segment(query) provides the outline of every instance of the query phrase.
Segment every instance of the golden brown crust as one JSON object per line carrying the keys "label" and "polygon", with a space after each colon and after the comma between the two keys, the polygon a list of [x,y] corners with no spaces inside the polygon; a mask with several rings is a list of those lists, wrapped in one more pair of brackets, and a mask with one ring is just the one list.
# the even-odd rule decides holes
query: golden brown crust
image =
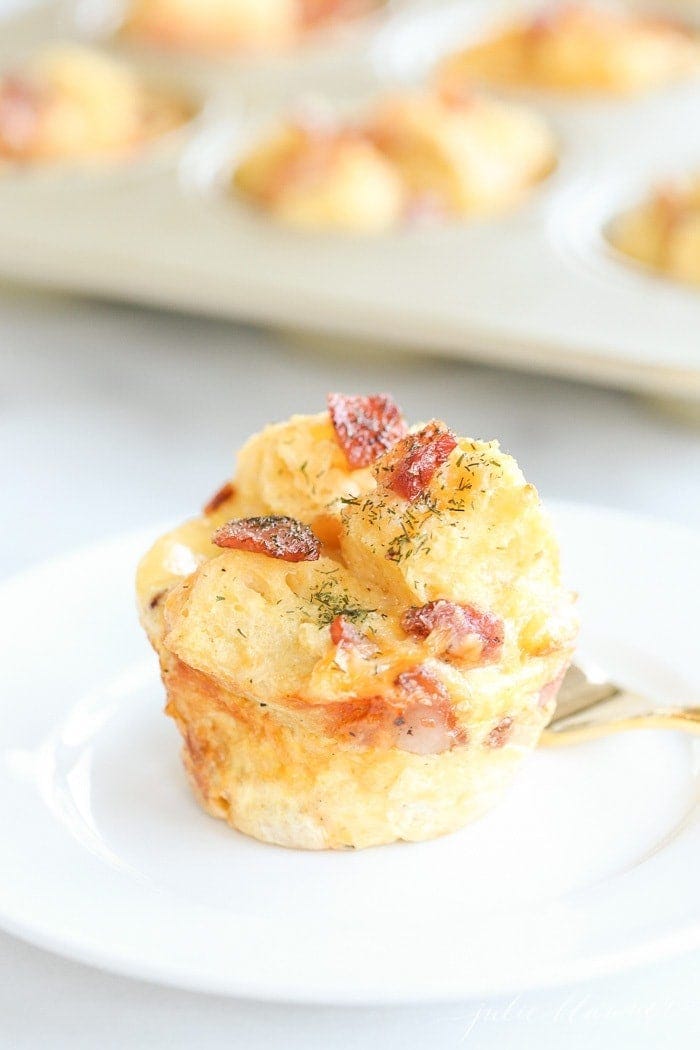
{"label": "golden brown crust", "polygon": [[[468,744],[440,754],[424,756],[393,748],[376,750],[357,748],[352,741],[344,742],[331,722],[340,712],[302,708],[301,716],[224,694],[213,680],[177,660],[165,659],[162,673],[168,696],[167,713],[174,718],[183,737],[183,761],[196,798],[211,815],[227,820],[233,827],[275,844],[313,849],[361,848],[402,839],[418,840],[452,832],[497,802],[520,762],[536,742],[550,714],[531,705],[510,721],[507,735],[500,729],[505,721],[474,726],[474,737]],[[342,706],[345,730],[358,707],[351,701]],[[317,718],[335,733],[330,739],[321,731]]]}

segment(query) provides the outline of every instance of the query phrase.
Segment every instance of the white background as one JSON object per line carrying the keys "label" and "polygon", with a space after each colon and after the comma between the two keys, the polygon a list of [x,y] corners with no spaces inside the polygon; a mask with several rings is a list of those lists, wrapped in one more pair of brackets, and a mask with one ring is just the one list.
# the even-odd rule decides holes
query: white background
{"label": "white background", "polygon": [[[621,393],[467,365],[405,358],[379,351],[358,354],[346,345],[319,344],[196,319],[0,288],[0,576],[91,540],[190,512],[231,473],[234,448],[253,430],[292,411],[318,411],[327,390],[393,390],[409,417],[442,416],[462,432],[501,439],[545,496],[600,503],[700,527],[700,430],[655,406]],[[225,1047],[314,1050],[318,1048],[515,1048],[696,1048],[700,1040],[700,953],[599,982],[502,1000],[433,1007],[360,1010],[257,1005],[163,989],[105,975],[39,951],[0,933],[0,1048],[20,1048]]]}

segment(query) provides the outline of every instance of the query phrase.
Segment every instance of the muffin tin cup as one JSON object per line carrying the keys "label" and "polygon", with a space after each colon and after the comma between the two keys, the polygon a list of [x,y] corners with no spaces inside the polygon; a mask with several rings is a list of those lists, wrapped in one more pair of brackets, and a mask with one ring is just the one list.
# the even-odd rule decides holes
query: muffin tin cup
{"label": "muffin tin cup", "polygon": [[[155,142],[133,161],[103,171],[98,179],[79,170],[0,179],[4,234],[0,242],[0,273],[62,287],[220,315],[466,357],[700,400],[700,294],[619,256],[605,236],[614,217],[640,200],[656,182],[700,166],[700,147],[688,130],[700,126],[700,79],[671,85],[646,95],[626,99],[547,97],[532,92],[494,93],[533,105],[550,122],[559,146],[558,168],[527,195],[520,207],[497,217],[411,226],[373,237],[294,231],[277,224],[228,192],[230,173],[240,153],[276,117],[284,117],[307,86],[278,79],[265,93],[228,63],[211,65],[209,89],[171,60],[168,77],[203,101],[200,116],[171,142],[165,163],[154,163]],[[484,33],[515,6],[465,0],[461,3],[395,3],[390,10],[355,27],[357,55],[347,75],[316,79],[313,89],[344,113],[365,105],[376,93],[421,82],[445,49],[456,50],[470,33]],[[51,4],[5,28],[0,53],[66,36],[66,5]],[[336,52],[317,43],[322,64],[332,65]],[[155,77],[154,65],[135,57],[137,68]]]}

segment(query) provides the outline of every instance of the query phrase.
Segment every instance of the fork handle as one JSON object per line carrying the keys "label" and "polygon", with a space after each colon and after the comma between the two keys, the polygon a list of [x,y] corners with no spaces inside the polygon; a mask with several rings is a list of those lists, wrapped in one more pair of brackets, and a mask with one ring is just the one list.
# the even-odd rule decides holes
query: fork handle
{"label": "fork handle", "polygon": [[605,713],[602,705],[597,717],[588,712],[586,717],[561,718],[543,732],[540,739],[540,746],[550,747],[571,745],[632,729],[668,729],[700,735],[700,707],[652,709],[644,713],[615,718]]}

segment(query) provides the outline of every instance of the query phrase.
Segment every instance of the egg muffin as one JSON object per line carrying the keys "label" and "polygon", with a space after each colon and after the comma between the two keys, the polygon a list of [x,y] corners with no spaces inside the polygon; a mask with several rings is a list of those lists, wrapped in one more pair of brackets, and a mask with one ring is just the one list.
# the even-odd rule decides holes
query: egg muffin
{"label": "egg muffin", "polygon": [[133,0],[128,6],[121,34],[137,42],[166,49],[213,55],[243,51],[272,52],[283,50],[296,43],[303,34],[314,27],[360,13],[375,5],[368,0],[250,0]]}
{"label": "egg muffin", "polygon": [[285,224],[299,228],[322,229],[369,234],[383,232],[400,222],[406,203],[406,192],[398,173],[366,135],[359,129],[318,127],[294,121],[281,127],[268,139],[253,148],[239,163],[233,177],[233,189],[250,203]]}
{"label": "egg muffin", "polygon": [[553,169],[556,154],[554,140],[546,124],[539,116],[525,108],[511,105],[471,92],[449,95],[427,91],[399,94],[384,100],[377,106],[368,123],[371,138],[400,173],[410,199],[417,203],[428,200],[441,214],[459,217],[495,213],[510,207]]}
{"label": "egg muffin", "polygon": [[572,596],[561,584],[557,544],[535,490],[497,443],[460,438],[439,420],[409,429],[390,396],[357,397],[330,394],[327,411],[268,427],[243,446],[235,474],[207,503],[201,515],[160,538],[138,566],[137,590],[141,621],[159,657],[169,713],[182,735],[184,765],[196,797],[208,812],[261,841],[306,849],[360,848],[401,840],[424,840],[458,829],[495,803],[550,718],[559,684],[571,658],[576,632]]}
{"label": "egg muffin", "polygon": [[644,91],[697,72],[700,67],[700,51],[697,40],[687,29],[672,21],[619,9],[580,4],[566,4],[545,9],[540,13],[507,26],[498,34],[449,57],[438,68],[437,81],[445,90],[454,91],[476,80],[498,85],[558,92],[630,94]]}
{"label": "egg muffin", "polygon": [[0,78],[0,162],[33,163],[111,158],[128,155],[145,143],[175,128],[191,116],[191,111],[184,101],[150,89],[126,66],[93,50],[72,45],[61,45],[42,51],[30,65],[19,72],[6,74]]}
{"label": "egg muffin", "polygon": [[290,121],[245,155],[234,172],[233,188],[251,203],[290,226],[377,234],[420,218],[462,217],[497,212],[510,206],[552,169],[555,159],[554,141],[545,123],[529,111],[477,95],[447,97],[431,92],[414,92],[382,99],[357,123],[324,128]]}
{"label": "egg muffin", "polygon": [[678,280],[700,285],[700,175],[659,188],[649,200],[621,215],[612,224],[609,237],[612,244],[622,253]]}

